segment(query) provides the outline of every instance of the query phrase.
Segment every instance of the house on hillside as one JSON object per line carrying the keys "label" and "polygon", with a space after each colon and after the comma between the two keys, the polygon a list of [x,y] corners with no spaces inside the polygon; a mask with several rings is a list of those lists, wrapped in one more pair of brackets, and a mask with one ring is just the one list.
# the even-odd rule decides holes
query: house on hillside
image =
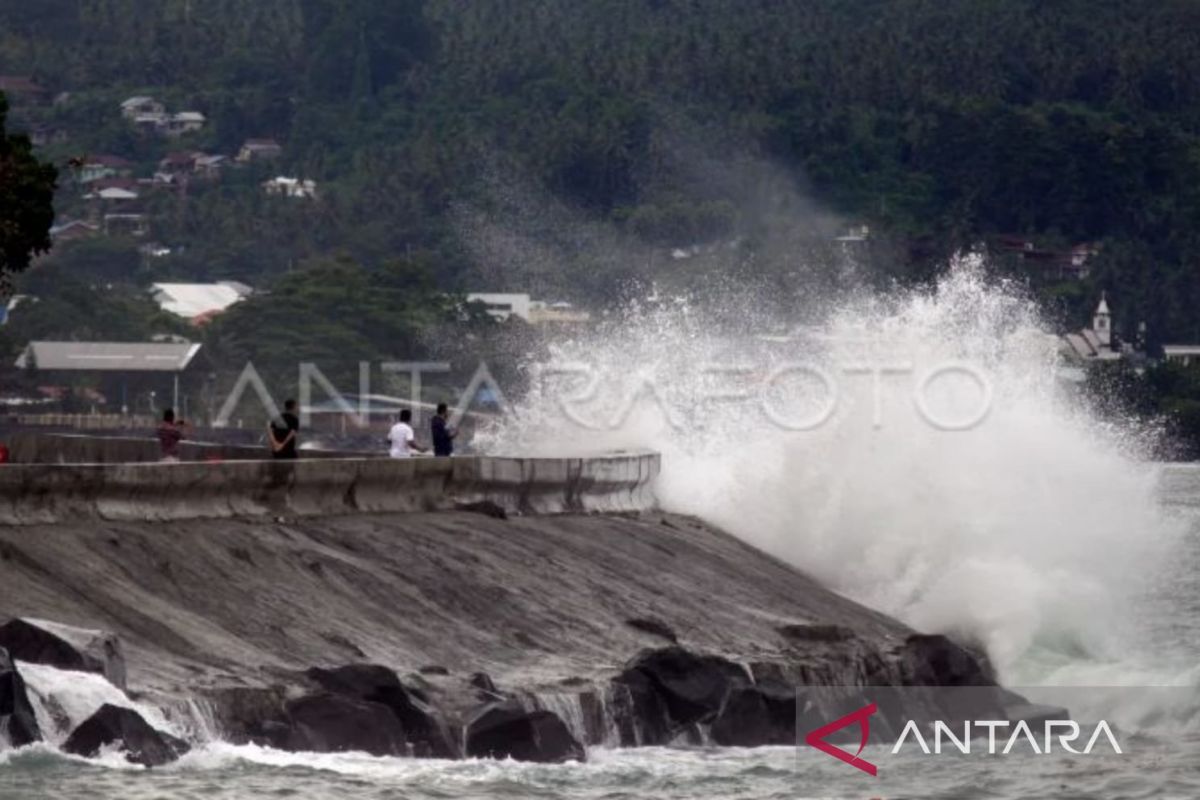
{"label": "house on hillside", "polygon": [[181,317],[198,326],[204,325],[214,317],[252,294],[251,287],[236,281],[224,281],[215,283],[154,283],[150,290],[152,297],[162,310]]}
{"label": "house on hillside", "polygon": [[31,143],[36,146],[43,147],[48,145],[61,143],[69,139],[69,133],[66,129],[47,124],[38,124],[31,127],[28,132]]}
{"label": "house on hillside", "polygon": [[317,189],[315,181],[308,179],[302,179],[291,177],[279,176],[262,182],[262,188],[268,195],[302,199],[315,199],[317,195]]}
{"label": "house on hillside", "polygon": [[183,111],[171,115],[166,119],[161,127],[161,132],[170,137],[177,137],[202,130],[206,123],[205,115],[197,111]]}
{"label": "house on hillside", "polygon": [[1099,252],[1098,246],[1090,243],[1078,243],[1066,251],[1038,247],[1032,238],[1018,235],[1006,235],[995,238],[996,248],[1002,253],[1009,254],[1035,267],[1037,276],[1045,280],[1084,280],[1090,275],[1091,261]]}
{"label": "house on hillside", "polygon": [[1167,345],[1163,345],[1163,350],[1164,360],[1171,363],[1175,363],[1187,367],[1200,363],[1200,345],[1178,344],[1171,344]]}
{"label": "house on hillside", "polygon": [[34,104],[40,104],[45,103],[48,97],[48,91],[35,82],[28,76],[0,75],[0,91],[11,101],[19,101]]}
{"label": "house on hillside", "polygon": [[80,183],[87,184],[103,178],[120,177],[126,177],[132,174],[132,164],[128,160],[114,155],[103,154],[86,157],[78,170],[77,177]]}
{"label": "house on hillside", "polygon": [[127,188],[121,185],[115,185],[96,189],[85,195],[83,199],[93,201],[98,201],[110,206],[126,205],[139,199],[140,195],[136,188]]}
{"label": "house on hillside", "polygon": [[122,210],[104,214],[103,219],[103,227],[105,234],[112,236],[128,236],[140,238],[150,234],[149,220],[146,214],[133,211]]}
{"label": "house on hillside", "polygon": [[100,226],[81,220],[70,220],[52,226],[49,231],[52,242],[65,242],[94,237],[100,230]]}
{"label": "house on hillside", "polygon": [[282,146],[273,139],[247,139],[235,159],[240,163],[249,163],[277,159],[282,153]]}
{"label": "house on hillside", "polygon": [[197,178],[205,180],[215,180],[220,178],[222,172],[229,165],[229,158],[224,155],[197,154],[193,167],[193,173]]}
{"label": "house on hillside", "polygon": [[124,118],[132,122],[136,122],[140,119],[162,120],[166,118],[166,109],[164,104],[149,96],[135,96],[127,99],[120,104],[121,113]]}
{"label": "house on hillside", "polygon": [[157,173],[173,176],[187,175],[194,171],[196,160],[205,154],[192,151],[177,151],[169,153],[159,161]]}

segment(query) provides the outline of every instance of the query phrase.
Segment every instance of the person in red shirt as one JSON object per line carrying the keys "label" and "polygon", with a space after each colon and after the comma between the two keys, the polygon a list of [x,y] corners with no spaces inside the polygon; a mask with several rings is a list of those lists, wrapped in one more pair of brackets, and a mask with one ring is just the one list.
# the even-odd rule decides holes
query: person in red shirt
{"label": "person in red shirt", "polygon": [[161,456],[160,460],[164,462],[179,462],[180,442],[184,440],[186,429],[186,422],[182,420],[176,420],[173,408],[166,408],[163,414],[163,419],[157,430],[157,436],[160,444]]}

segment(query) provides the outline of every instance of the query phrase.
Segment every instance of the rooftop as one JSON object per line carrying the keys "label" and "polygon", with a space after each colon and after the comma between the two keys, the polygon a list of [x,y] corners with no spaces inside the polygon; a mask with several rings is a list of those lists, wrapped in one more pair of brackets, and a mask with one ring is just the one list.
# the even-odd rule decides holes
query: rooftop
{"label": "rooftop", "polygon": [[179,372],[185,370],[201,347],[199,343],[124,343],[102,342],[60,342],[36,341],[30,342],[15,364],[19,368],[31,367],[40,370],[144,372]]}
{"label": "rooftop", "polygon": [[225,310],[251,293],[250,287],[237,282],[228,281],[216,283],[154,283],[151,289],[157,302],[163,310],[188,319],[196,319],[208,314]]}

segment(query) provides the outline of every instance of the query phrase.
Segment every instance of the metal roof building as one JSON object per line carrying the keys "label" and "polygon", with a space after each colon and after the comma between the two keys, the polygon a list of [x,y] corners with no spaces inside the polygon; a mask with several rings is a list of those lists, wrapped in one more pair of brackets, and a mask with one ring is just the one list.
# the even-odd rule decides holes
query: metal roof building
{"label": "metal roof building", "polygon": [[206,284],[194,283],[156,283],[152,285],[151,292],[155,301],[166,311],[188,319],[194,319],[210,313],[223,311],[248,296],[252,290],[244,284],[233,281]]}
{"label": "metal roof building", "polygon": [[174,408],[179,406],[179,376],[191,363],[202,346],[198,343],[143,343],[34,341],[29,343],[16,362],[17,368],[53,371],[139,373],[167,373],[173,376],[172,398]]}
{"label": "metal roof building", "polygon": [[202,346],[198,343],[132,343],[31,341],[16,362],[16,367],[53,371],[178,372],[186,369]]}

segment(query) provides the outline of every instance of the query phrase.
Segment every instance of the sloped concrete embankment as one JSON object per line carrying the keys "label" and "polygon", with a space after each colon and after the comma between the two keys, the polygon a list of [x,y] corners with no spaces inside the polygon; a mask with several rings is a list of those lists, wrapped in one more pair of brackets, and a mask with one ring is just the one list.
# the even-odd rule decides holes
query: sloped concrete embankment
{"label": "sloped concrete embankment", "polygon": [[[726,745],[786,744],[808,725],[837,717],[813,687],[892,685],[988,685],[993,680],[976,657],[941,637],[921,636],[903,625],[826,590],[798,571],[697,520],[659,514],[497,517],[455,512],[295,517],[284,522],[254,518],[157,523],[112,521],[0,527],[0,625],[8,618],[47,620],[114,635],[121,643],[130,695],[171,719],[202,712],[204,728],[225,739],[299,750],[361,750],[382,755],[487,756],[556,760],[584,757],[584,745],[636,746],[705,741]],[[51,712],[44,735],[64,739],[98,713],[86,741],[144,738],[145,730],[98,702],[122,706],[120,694],[98,692],[91,706],[65,696],[88,681],[49,678],[46,668],[25,674],[39,707],[78,709],[56,732]],[[53,657],[63,649],[29,636],[29,625],[14,625],[0,643],[13,649],[18,665],[37,658],[53,668],[106,670],[101,660]],[[989,696],[988,718],[1003,718],[1014,699],[997,690]],[[107,636],[88,632],[79,642],[108,642]]]}
{"label": "sloped concrete embankment", "polygon": [[505,510],[540,513],[645,510],[653,505],[653,482],[661,467],[658,454],[642,453],[571,459],[464,457],[450,459],[416,458],[406,460],[347,458],[293,461],[186,462],[171,464],[16,464],[0,468],[0,524],[51,523],[85,519],[156,521],[245,516],[311,516],[366,512],[403,512],[447,510],[485,502]]}

